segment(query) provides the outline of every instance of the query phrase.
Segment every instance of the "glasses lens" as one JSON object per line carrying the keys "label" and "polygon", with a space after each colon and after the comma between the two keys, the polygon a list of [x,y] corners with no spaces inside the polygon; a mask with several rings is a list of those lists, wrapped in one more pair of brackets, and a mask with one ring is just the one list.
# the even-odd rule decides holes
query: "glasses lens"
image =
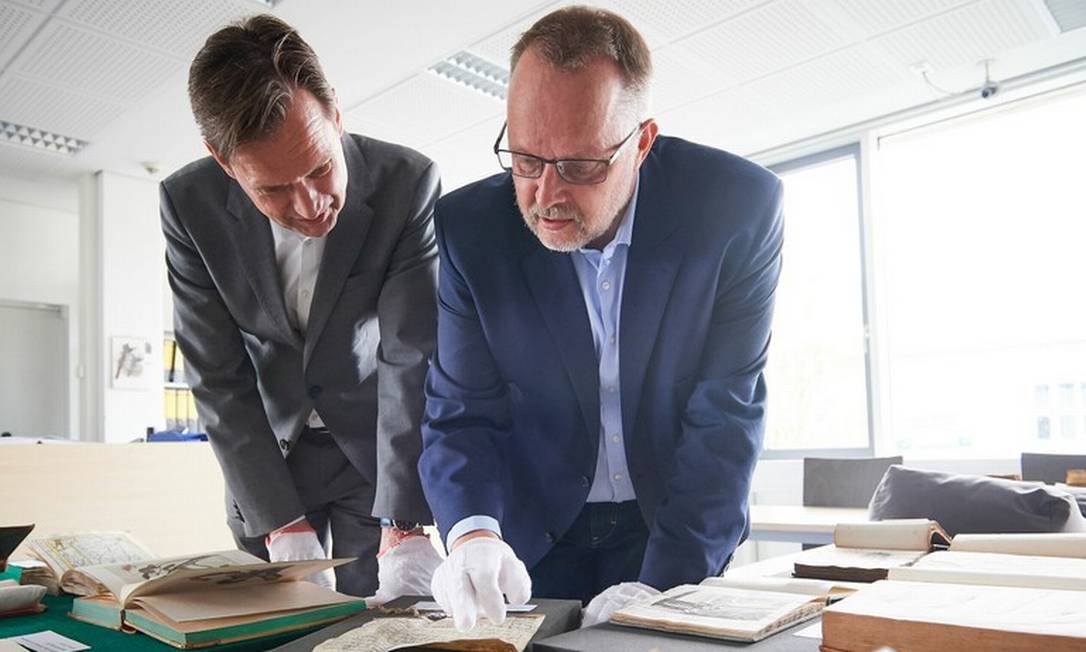
{"label": "glasses lens", "polygon": [[514,175],[534,178],[540,176],[543,165],[543,162],[533,156],[505,151],[499,151],[499,161],[501,166],[506,169],[511,171]]}
{"label": "glasses lens", "polygon": [[559,174],[568,182],[575,184],[593,184],[602,182],[606,177],[609,164],[605,161],[571,160],[564,160],[557,163]]}

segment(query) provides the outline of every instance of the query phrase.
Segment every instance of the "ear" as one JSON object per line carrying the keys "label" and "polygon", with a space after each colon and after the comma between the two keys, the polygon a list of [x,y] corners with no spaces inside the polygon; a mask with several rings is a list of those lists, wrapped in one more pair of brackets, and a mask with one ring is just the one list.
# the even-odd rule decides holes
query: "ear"
{"label": "ear", "polygon": [[223,158],[207,140],[203,140],[203,144],[213,158],[220,166],[226,174],[232,178],[236,178],[229,163]]}
{"label": "ear", "polygon": [[642,125],[641,135],[638,144],[638,166],[642,163],[648,155],[653,145],[658,134],[658,126],[654,119],[648,118]]}

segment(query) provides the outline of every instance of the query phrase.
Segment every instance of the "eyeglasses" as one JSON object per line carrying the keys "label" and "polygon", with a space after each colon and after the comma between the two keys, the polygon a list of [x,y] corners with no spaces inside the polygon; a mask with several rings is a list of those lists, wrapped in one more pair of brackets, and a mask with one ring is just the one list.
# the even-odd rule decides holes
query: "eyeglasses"
{"label": "eyeglasses", "polygon": [[613,154],[607,159],[582,159],[578,158],[556,159],[548,159],[517,151],[503,149],[499,147],[507,128],[505,122],[493,147],[493,151],[497,155],[500,166],[515,176],[527,178],[539,178],[547,164],[553,164],[559,176],[565,181],[571,184],[582,185],[599,184],[606,180],[610,167],[633,137],[642,130],[644,123],[638,125],[617,145]]}

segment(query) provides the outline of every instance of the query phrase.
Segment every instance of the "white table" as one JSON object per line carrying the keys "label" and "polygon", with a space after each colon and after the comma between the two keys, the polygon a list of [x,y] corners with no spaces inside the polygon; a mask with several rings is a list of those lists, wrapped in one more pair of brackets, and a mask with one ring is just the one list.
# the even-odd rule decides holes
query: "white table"
{"label": "white table", "polygon": [[850,523],[865,522],[869,521],[867,508],[850,508],[808,507],[792,505],[760,505],[750,505],[751,532],[748,539],[756,541],[771,541],[818,544],[832,543],[834,527],[839,523]]}

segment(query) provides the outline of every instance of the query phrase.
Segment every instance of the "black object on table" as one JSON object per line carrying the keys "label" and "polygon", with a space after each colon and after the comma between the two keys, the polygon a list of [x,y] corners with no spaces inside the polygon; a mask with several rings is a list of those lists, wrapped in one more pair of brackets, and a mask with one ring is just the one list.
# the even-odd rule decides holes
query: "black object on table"
{"label": "black object on table", "polygon": [[[534,642],[576,629],[581,623],[581,602],[576,600],[558,600],[541,599],[530,601],[538,607],[530,613],[542,614],[546,616],[532,640],[533,644],[528,646],[528,650],[535,652]],[[350,618],[324,628],[279,647],[274,648],[273,652],[309,652],[318,644],[352,630],[382,614],[377,609],[363,612]],[[409,608],[417,602],[431,600],[431,597],[402,597],[385,605],[387,608],[400,609]]]}

